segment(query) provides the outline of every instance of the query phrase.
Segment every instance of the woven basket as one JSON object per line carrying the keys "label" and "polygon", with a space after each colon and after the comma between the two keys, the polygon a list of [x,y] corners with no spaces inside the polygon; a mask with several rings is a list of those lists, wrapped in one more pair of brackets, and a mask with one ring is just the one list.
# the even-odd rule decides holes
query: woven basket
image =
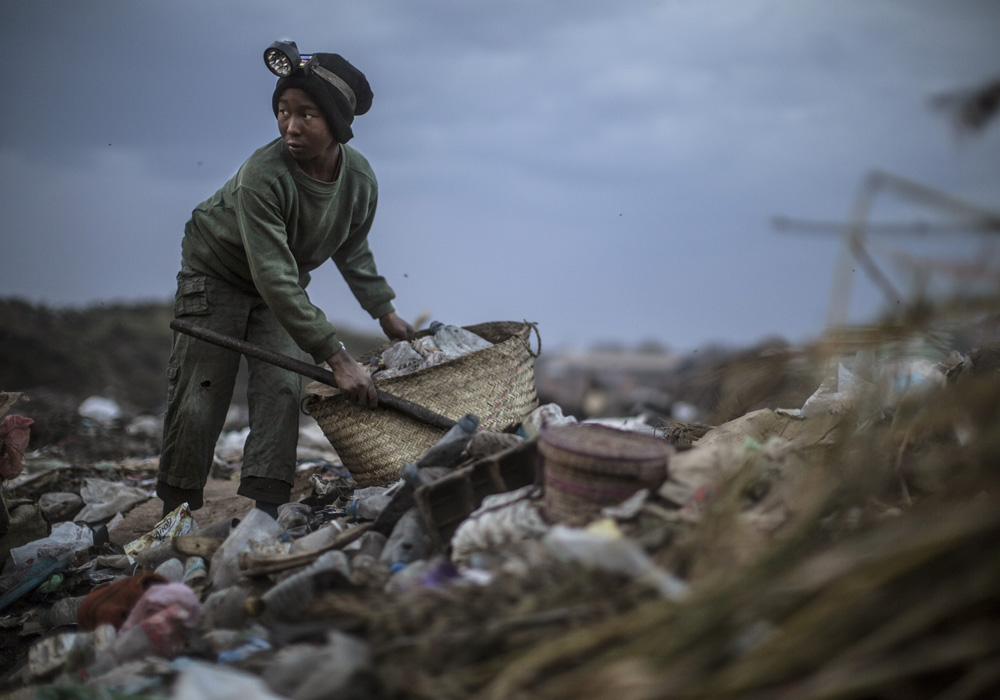
{"label": "woven basket", "polygon": [[[479,430],[502,431],[519,424],[538,404],[534,381],[534,356],[529,343],[531,330],[538,331],[534,323],[494,322],[464,327],[494,345],[474,352],[443,364],[381,381],[375,376],[377,388],[420,405],[455,420],[470,412],[480,418]],[[404,463],[415,461],[444,435],[444,430],[429,426],[391,409],[379,407],[373,411],[360,408],[334,389],[314,383],[307,386],[304,407],[316,420],[338,455],[361,487],[386,484],[399,479],[399,469]]]}
{"label": "woven basket", "polygon": [[603,507],[618,505],[643,488],[656,489],[666,479],[669,456],[675,451],[666,441],[651,436],[594,425],[565,424],[542,429],[538,447],[544,478],[544,507],[548,520],[574,526],[584,526],[597,517]]}

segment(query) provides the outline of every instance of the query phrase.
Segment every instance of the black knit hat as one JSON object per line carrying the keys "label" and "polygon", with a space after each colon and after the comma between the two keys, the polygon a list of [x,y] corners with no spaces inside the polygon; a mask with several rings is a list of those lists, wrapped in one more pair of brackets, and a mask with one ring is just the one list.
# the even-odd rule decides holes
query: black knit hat
{"label": "black knit hat", "polygon": [[283,92],[290,88],[301,88],[312,98],[323,113],[332,134],[337,142],[345,143],[353,137],[351,126],[354,116],[366,113],[371,106],[373,95],[367,80],[363,73],[338,54],[316,53],[304,67],[291,75],[278,80],[272,98],[273,111],[277,117],[279,99]]}

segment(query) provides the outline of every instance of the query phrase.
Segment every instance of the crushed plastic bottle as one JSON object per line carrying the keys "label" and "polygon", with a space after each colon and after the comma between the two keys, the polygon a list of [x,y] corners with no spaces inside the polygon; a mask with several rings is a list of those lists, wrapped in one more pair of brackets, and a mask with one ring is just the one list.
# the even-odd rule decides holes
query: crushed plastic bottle
{"label": "crushed plastic bottle", "polygon": [[77,612],[87,595],[59,599],[48,611],[43,612],[40,618],[40,624],[45,628],[49,629],[66,625],[76,625],[77,621]]}
{"label": "crushed plastic bottle", "polygon": [[360,587],[382,588],[388,580],[390,573],[389,567],[378,560],[377,556],[366,553],[357,553],[351,560],[351,584]]}
{"label": "crushed plastic bottle", "polygon": [[443,437],[417,460],[416,464],[418,468],[422,468],[436,466],[449,467],[456,463],[479,426],[479,417],[470,413],[461,417],[453,427],[448,430]]}
{"label": "crushed plastic bottle", "polygon": [[452,470],[447,467],[428,467],[420,469],[414,464],[405,464],[400,471],[403,478],[391,491],[392,495],[391,499],[379,512],[372,525],[372,530],[388,537],[404,514],[415,506],[415,490],[424,483],[432,481]]}
{"label": "crushed plastic bottle", "polygon": [[352,557],[352,566],[354,558],[360,555],[368,555],[377,558],[381,553],[388,538],[381,533],[370,530],[363,534],[360,538],[343,549]]}
{"label": "crushed plastic bottle", "polygon": [[292,541],[289,548],[290,553],[297,553],[317,551],[318,552],[327,550],[335,543],[345,528],[339,521],[335,520],[327,523],[323,526],[305,536],[299,538]]}
{"label": "crushed plastic bottle", "polygon": [[303,619],[307,609],[321,591],[331,588],[339,582],[344,583],[350,580],[351,571],[347,556],[342,551],[334,550],[320,555],[311,565],[276,584],[258,598],[248,598],[247,603],[247,611],[253,616],[262,618],[266,622]]}
{"label": "crushed plastic bottle", "polygon": [[176,583],[183,581],[185,569],[185,564],[178,558],[174,557],[167,560],[155,568],[154,572],[162,576],[169,581]]}
{"label": "crushed plastic bottle", "polygon": [[206,564],[203,558],[195,556],[188,556],[184,562],[184,568],[182,576],[182,582],[192,587],[202,584],[207,577],[208,573]]}
{"label": "crushed plastic bottle", "polygon": [[374,531],[389,535],[402,516],[415,505],[414,491],[420,486],[436,479],[449,472],[461,456],[467,444],[475,433],[479,423],[478,417],[471,413],[465,415],[433,446],[416,463],[407,463],[401,468],[402,484],[393,492],[391,500],[384,506],[375,518],[372,527]]}
{"label": "crushed plastic bottle", "polygon": [[[432,467],[418,468],[416,464],[408,463],[403,466],[400,470],[400,474],[410,490],[415,491],[422,486],[435,481],[441,477],[446,475],[452,473],[452,469],[448,467]],[[410,507],[415,503],[411,502]]]}
{"label": "crushed plastic bottle", "polygon": [[221,629],[232,630],[240,629],[246,621],[248,614],[246,609],[249,596],[248,590],[240,585],[234,585],[227,588],[212,592],[203,603],[199,623],[199,627],[202,632]]}
{"label": "crushed plastic bottle", "polygon": [[233,649],[227,650],[218,654],[217,661],[221,664],[234,664],[243,662],[263,652],[269,651],[273,648],[270,642],[266,638],[253,636],[246,638],[243,644]]}
{"label": "crushed plastic bottle", "polygon": [[431,547],[431,540],[417,508],[410,508],[399,520],[393,530],[380,556],[380,562],[389,567],[392,572],[408,564],[426,557]]}
{"label": "crushed plastic bottle", "polygon": [[357,497],[351,499],[346,506],[345,510],[349,516],[356,519],[371,520],[375,520],[381,512],[392,500],[392,495],[380,494],[371,494],[367,496]]}
{"label": "crushed plastic bottle", "polygon": [[51,677],[56,671],[72,671],[92,664],[94,660],[107,652],[117,638],[117,630],[111,625],[102,625],[92,631],[78,632],[69,632],[44,636],[31,645],[28,654],[28,660],[25,678],[30,681]]}

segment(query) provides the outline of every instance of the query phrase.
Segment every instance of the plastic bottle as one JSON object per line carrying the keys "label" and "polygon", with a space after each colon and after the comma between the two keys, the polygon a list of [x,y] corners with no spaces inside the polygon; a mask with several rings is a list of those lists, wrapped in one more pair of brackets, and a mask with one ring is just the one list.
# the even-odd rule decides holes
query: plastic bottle
{"label": "plastic bottle", "polygon": [[266,638],[253,636],[247,638],[243,644],[235,648],[224,651],[218,654],[217,660],[219,664],[235,664],[246,660],[263,652],[269,651],[274,647]]}
{"label": "plastic bottle", "polygon": [[476,431],[479,425],[479,418],[475,415],[470,413],[465,415],[434,445],[416,462],[418,468],[437,466],[451,466],[457,462],[469,441]]}
{"label": "plastic bottle", "polygon": [[414,492],[421,484],[431,481],[448,472],[461,455],[479,426],[479,418],[471,413],[465,415],[434,445],[415,463],[407,463],[400,469],[405,483],[392,494],[392,499],[380,509],[371,528],[388,536],[404,514],[415,505]]}
{"label": "plastic bottle", "polygon": [[259,598],[251,598],[247,600],[247,610],[252,615],[261,617],[266,621],[289,620],[301,619],[310,605],[320,592],[337,580],[350,581],[350,565],[347,555],[337,549],[320,555],[311,565],[276,584]]}
{"label": "plastic bottle", "polygon": [[311,533],[300,538],[293,540],[290,547],[290,553],[298,553],[314,551],[324,551],[332,546],[340,535],[345,529],[338,519],[327,523],[323,526]]}
{"label": "plastic bottle", "polygon": [[[391,495],[389,502],[379,511],[372,524],[371,529],[388,537],[403,514],[415,505],[414,493],[415,489],[408,479],[404,479],[388,491],[387,495]],[[417,470],[415,465],[406,464],[400,472]]]}
{"label": "plastic bottle", "polygon": [[157,566],[154,572],[164,577],[169,581],[177,583],[183,581],[185,570],[185,564],[177,556],[169,559]]}
{"label": "plastic bottle", "polygon": [[430,551],[431,541],[419,512],[416,508],[411,508],[398,521],[385,545],[380,557],[380,562],[394,571],[412,562],[425,558]]}
{"label": "plastic bottle", "polygon": [[368,555],[377,558],[381,553],[387,541],[387,537],[380,533],[370,530],[362,535],[357,542],[356,549],[356,555]]}
{"label": "plastic bottle", "polygon": [[136,626],[123,633],[118,634],[108,649],[104,649],[102,653],[97,654],[92,664],[86,667],[87,675],[91,677],[97,677],[109,672],[119,666],[130,661],[142,659],[152,656],[157,655],[157,651],[146,630],[141,626]]}
{"label": "plastic bottle", "polygon": [[184,568],[182,576],[182,582],[192,587],[202,584],[208,575],[206,563],[203,558],[195,556],[188,556],[184,562]]}
{"label": "plastic bottle", "polygon": [[356,554],[351,560],[351,584],[356,587],[367,588],[371,590],[382,589],[390,577],[389,567],[379,561],[377,557],[367,554]]}
{"label": "plastic bottle", "polygon": [[420,468],[415,464],[411,463],[407,463],[400,469],[400,474],[411,490],[414,491],[424,485],[432,482],[443,476],[454,471],[448,467],[428,467]]}
{"label": "plastic bottle", "polygon": [[214,591],[204,601],[199,619],[199,627],[203,632],[220,629],[240,629],[247,620],[247,604],[249,597],[248,589],[240,585],[234,585],[225,589]]}
{"label": "plastic bottle", "polygon": [[351,499],[346,506],[346,510],[349,516],[356,519],[375,520],[379,514],[392,500],[392,495],[380,494],[371,494],[367,496],[357,497]]}
{"label": "plastic bottle", "polygon": [[117,632],[113,625],[100,625],[94,631],[55,633],[45,635],[30,646],[24,678],[35,681],[51,678],[54,673],[88,667],[109,650],[117,637]]}
{"label": "plastic bottle", "polygon": [[77,621],[77,612],[87,595],[82,596],[65,598],[58,601],[47,611],[43,613],[40,618],[40,622],[42,626],[49,629],[65,625],[75,625]]}

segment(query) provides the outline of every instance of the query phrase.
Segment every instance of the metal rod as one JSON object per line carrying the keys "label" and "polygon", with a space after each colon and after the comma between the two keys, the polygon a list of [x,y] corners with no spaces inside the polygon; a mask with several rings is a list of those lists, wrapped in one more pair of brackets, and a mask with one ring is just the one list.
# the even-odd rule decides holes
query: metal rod
{"label": "metal rod", "polygon": [[[170,324],[171,329],[193,337],[297,373],[324,384],[337,388],[333,373],[320,367],[211,330],[180,319],[174,318]],[[428,425],[447,430],[455,425],[456,421],[417,404],[376,388],[379,404],[408,416]]]}

